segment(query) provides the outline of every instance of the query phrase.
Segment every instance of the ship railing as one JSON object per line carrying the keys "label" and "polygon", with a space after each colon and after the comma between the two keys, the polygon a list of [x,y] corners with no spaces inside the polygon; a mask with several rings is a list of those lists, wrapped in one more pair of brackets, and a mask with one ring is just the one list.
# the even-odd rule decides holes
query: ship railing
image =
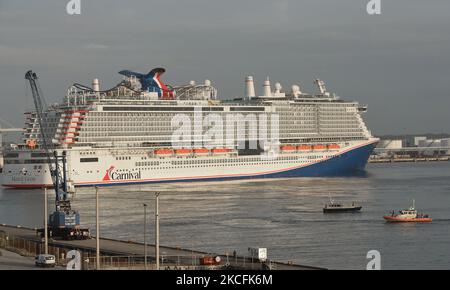
{"label": "ship railing", "polygon": [[203,84],[199,85],[188,85],[172,87],[176,95],[176,98],[180,100],[203,100],[216,99],[217,95],[217,89],[210,85]]}

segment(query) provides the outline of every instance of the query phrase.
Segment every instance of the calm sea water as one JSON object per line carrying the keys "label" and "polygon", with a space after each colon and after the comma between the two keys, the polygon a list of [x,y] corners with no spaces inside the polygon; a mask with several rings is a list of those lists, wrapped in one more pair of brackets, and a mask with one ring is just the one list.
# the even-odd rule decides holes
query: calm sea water
{"label": "calm sea water", "polygon": [[[249,247],[267,247],[269,258],[334,269],[365,269],[367,262],[366,255],[369,250],[380,250],[382,269],[450,269],[450,162],[444,162],[368,165],[366,177],[340,178],[309,178],[255,181],[171,184],[131,187],[101,188],[101,236],[138,241],[143,241],[143,202],[150,204],[149,217],[152,219],[154,199],[153,191],[160,191],[161,244],[222,253],[235,251],[245,256]],[[43,211],[42,206],[43,194],[36,190],[25,191],[0,189],[0,223],[36,227],[40,226]],[[408,207],[412,199],[416,199],[416,207],[435,218],[432,224],[387,224],[381,217],[390,211]],[[94,228],[95,215],[95,196],[94,189],[79,189],[73,206],[81,212],[84,225]],[[338,214],[322,214],[322,207],[328,200],[328,193],[337,201],[357,201],[363,204],[362,213]],[[155,232],[151,222],[149,226],[150,238]]]}

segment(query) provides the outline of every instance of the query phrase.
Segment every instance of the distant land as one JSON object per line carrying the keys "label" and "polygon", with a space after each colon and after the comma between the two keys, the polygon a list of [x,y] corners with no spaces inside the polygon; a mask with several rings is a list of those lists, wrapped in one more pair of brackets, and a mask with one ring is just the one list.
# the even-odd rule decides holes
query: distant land
{"label": "distant land", "polygon": [[377,137],[383,140],[395,140],[395,139],[399,140],[399,139],[403,140],[415,137],[424,136],[422,137],[427,137],[427,139],[439,139],[450,138],[450,134],[446,133],[425,133],[421,134],[413,134],[393,135],[374,135]]}

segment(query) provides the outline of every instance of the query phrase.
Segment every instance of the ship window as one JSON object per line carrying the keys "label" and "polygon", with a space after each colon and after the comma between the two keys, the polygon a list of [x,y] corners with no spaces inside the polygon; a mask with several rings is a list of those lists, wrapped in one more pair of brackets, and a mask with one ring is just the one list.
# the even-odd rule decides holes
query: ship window
{"label": "ship window", "polygon": [[80,162],[98,162],[98,158],[80,158]]}
{"label": "ship window", "polygon": [[265,111],[265,108],[263,107],[230,107],[230,111]]}

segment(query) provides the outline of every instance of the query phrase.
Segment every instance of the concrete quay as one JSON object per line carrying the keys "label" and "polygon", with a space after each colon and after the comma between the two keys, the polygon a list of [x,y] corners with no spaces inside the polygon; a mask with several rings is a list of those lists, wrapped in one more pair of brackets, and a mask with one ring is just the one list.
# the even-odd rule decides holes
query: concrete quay
{"label": "concrete quay", "polygon": [[[261,270],[324,270],[323,268],[273,261],[267,261],[263,263],[250,257],[226,254],[209,253],[188,249],[160,246],[160,269],[175,270],[220,270],[224,269]],[[101,269],[115,269],[140,270],[144,269],[144,244],[135,242],[101,238],[100,241],[101,265]],[[43,252],[43,239],[37,235],[35,229],[5,225],[0,225],[0,247],[8,249],[13,249],[21,251],[29,256],[33,256]],[[96,261],[96,239],[90,239],[88,240],[74,240],[70,241],[54,240],[49,240],[49,253],[57,256],[57,263],[63,266],[67,263],[66,256],[68,251],[75,250],[81,252],[82,269],[89,270],[95,269]],[[154,245],[147,245],[147,269],[155,269],[155,249]],[[200,263],[202,257],[220,257],[220,262],[213,265],[205,265]]]}

